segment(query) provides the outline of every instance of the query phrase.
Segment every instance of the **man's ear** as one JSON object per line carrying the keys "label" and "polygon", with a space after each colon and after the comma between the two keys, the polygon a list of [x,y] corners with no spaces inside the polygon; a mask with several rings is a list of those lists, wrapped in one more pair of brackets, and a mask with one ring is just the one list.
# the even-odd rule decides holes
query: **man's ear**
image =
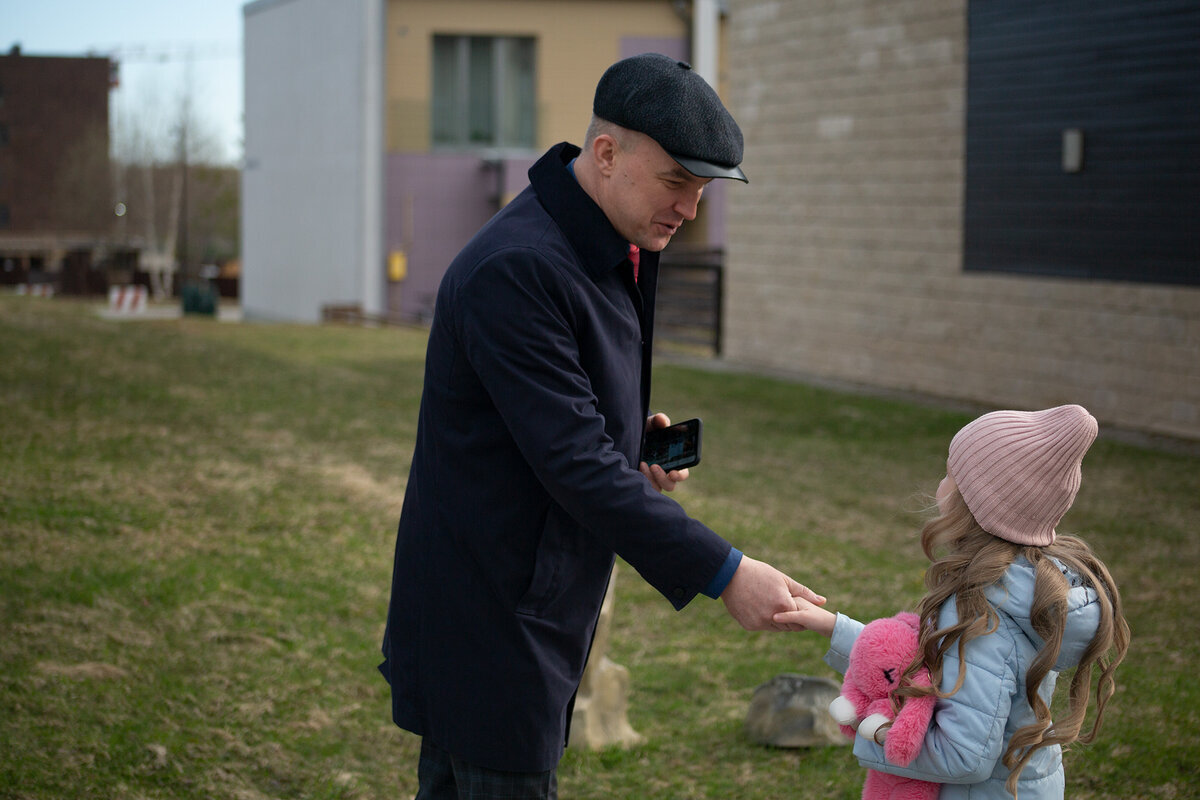
{"label": "man's ear", "polygon": [[591,147],[591,154],[600,173],[607,177],[611,176],[615,168],[615,161],[619,147],[615,139],[609,134],[598,134],[593,140]]}

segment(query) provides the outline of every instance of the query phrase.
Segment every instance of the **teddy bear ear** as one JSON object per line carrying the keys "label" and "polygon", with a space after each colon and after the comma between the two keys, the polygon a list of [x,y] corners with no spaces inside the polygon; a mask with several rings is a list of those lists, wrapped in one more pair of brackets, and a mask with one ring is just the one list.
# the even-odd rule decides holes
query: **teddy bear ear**
{"label": "teddy bear ear", "polygon": [[906,624],[914,630],[919,630],[919,619],[918,615],[912,612],[901,612],[895,615],[896,619]]}

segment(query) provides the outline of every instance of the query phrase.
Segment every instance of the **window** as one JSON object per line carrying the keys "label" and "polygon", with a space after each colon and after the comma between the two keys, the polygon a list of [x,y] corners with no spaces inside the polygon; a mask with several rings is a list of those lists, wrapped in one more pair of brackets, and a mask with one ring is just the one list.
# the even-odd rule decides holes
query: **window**
{"label": "window", "polygon": [[433,144],[439,147],[509,147],[532,148],[536,143],[536,116],[534,83],[535,41],[532,37],[500,37],[435,35],[433,51]]}

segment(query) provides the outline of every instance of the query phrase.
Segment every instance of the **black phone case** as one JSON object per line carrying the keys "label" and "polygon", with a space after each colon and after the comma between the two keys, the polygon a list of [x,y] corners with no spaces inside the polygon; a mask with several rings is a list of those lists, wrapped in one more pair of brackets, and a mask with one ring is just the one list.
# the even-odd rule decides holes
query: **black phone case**
{"label": "black phone case", "polygon": [[648,432],[644,437],[642,460],[649,464],[658,464],[666,471],[681,469],[697,465],[700,461],[702,424],[700,418],[695,418],[668,427]]}

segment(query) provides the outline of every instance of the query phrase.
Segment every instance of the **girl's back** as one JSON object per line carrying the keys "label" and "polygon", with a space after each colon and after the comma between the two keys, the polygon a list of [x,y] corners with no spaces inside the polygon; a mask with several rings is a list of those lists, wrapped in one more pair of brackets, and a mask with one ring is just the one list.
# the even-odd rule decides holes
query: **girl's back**
{"label": "girl's back", "polygon": [[[1080,406],[1062,406],[1038,412],[998,411],[983,416],[961,429],[950,445],[947,470],[936,497],[939,514],[922,529],[921,547],[932,562],[924,577],[927,593],[917,608],[920,652],[890,691],[894,710],[908,699],[936,694],[936,705],[917,757],[903,768],[886,760],[884,747],[859,727],[853,750],[861,765],[884,773],[941,784],[940,798],[1063,798],[1062,745],[1094,739],[1114,690],[1113,673],[1128,648],[1129,630],[1122,613],[1120,596],[1108,570],[1081,539],[1057,535],[1055,528],[1073,502],[1081,481],[1080,462],[1098,433],[1095,419]],[[776,614],[778,623],[798,623],[832,638],[825,662],[844,674],[863,623],[814,607]],[[1058,674],[1072,668],[1066,700],[1050,712]],[[1095,692],[1097,710],[1090,731],[1082,729],[1093,691],[1093,667],[1100,670]],[[921,670],[927,670],[933,687],[917,685],[911,680]]]}
{"label": "girl's back", "polygon": [[[1027,672],[1044,643],[1030,620],[1030,608],[1034,592],[1035,568],[1024,558],[1019,558],[986,594],[997,611],[998,625],[996,631],[968,642],[964,653],[967,669],[962,688],[950,697],[939,699],[934,721],[948,746],[939,752],[928,745],[911,767],[917,767],[928,758],[930,771],[943,777],[925,779],[944,782],[952,764],[958,762],[959,777],[982,783],[944,785],[940,798],[1012,798],[1005,785],[1010,773],[1001,756],[1015,732],[1036,722],[1036,716],[1025,694]],[[1059,672],[1075,667],[1098,630],[1100,611],[1096,590],[1082,585],[1080,576],[1067,572],[1067,580],[1071,582],[1063,641],[1058,660],[1037,689],[1043,703],[1050,704]],[[1018,798],[1062,797],[1064,778],[1059,745],[1036,749],[1017,784]],[[949,693],[958,681],[960,665],[956,650],[952,648],[945,656],[940,690]],[[939,627],[945,628],[957,623],[957,610],[953,598],[944,605],[939,616]]]}

